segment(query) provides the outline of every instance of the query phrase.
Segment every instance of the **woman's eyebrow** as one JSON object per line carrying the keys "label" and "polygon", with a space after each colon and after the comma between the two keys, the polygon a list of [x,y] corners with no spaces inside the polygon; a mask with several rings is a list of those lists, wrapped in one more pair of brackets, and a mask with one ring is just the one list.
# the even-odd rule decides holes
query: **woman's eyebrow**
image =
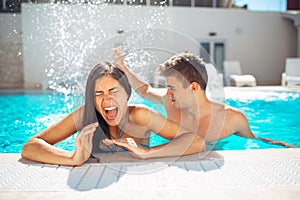
{"label": "woman's eyebrow", "polygon": [[[114,90],[117,89],[118,89],[118,87],[114,87],[107,90],[109,91],[109,92]],[[104,91],[100,90],[96,90],[95,93],[102,93]]]}
{"label": "woman's eyebrow", "polygon": [[109,91],[111,91],[119,88],[117,87],[112,87],[114,88],[110,88]]}

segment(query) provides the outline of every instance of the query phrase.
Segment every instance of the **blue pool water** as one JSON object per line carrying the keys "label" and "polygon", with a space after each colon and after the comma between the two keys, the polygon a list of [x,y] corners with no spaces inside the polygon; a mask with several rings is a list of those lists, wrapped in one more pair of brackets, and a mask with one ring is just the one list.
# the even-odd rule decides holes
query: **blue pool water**
{"label": "blue pool water", "polygon": [[[0,153],[19,153],[24,143],[31,137],[65,116],[68,113],[78,106],[82,102],[82,98],[65,96],[61,94],[51,92],[26,90],[28,91],[1,91],[0,96]],[[248,119],[251,129],[256,136],[281,140],[300,147],[300,119],[297,114],[300,112],[300,92],[260,91],[241,91],[237,93],[230,91],[226,97],[226,103],[242,110]],[[213,147],[214,150],[226,150],[231,149],[235,150],[250,149],[273,148],[284,148],[279,146],[265,143],[257,140],[238,137],[233,135],[217,142]],[[57,145],[57,146],[68,150],[74,150],[74,143],[75,135]],[[153,146],[165,142],[163,139],[153,134],[150,143]],[[146,103],[148,106],[163,112],[162,108]]]}

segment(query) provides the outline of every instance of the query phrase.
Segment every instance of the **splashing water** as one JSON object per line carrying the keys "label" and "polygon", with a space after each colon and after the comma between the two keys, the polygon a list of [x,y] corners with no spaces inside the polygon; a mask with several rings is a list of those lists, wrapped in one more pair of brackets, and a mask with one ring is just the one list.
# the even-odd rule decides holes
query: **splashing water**
{"label": "splashing water", "polygon": [[[22,9],[23,15],[27,17],[25,21],[29,23],[30,28],[24,30],[24,35],[26,38],[28,46],[23,47],[31,49],[33,44],[37,46],[38,53],[34,58],[41,57],[40,68],[45,67],[45,74],[43,85],[49,88],[65,94],[66,100],[70,105],[74,101],[71,96],[83,96],[85,88],[86,79],[91,68],[101,61],[108,60],[113,60],[112,49],[120,46],[127,54],[125,62],[136,73],[142,78],[154,85],[163,85],[163,79],[155,74],[158,65],[177,53],[188,50],[200,55],[202,57],[209,57],[207,53],[200,46],[200,44],[188,36],[175,30],[170,29],[172,21],[168,14],[167,6],[161,1],[161,7],[151,8],[144,6],[129,6],[111,5],[104,2],[106,1],[89,1],[83,4],[79,2],[69,2],[69,4],[56,3],[46,4],[32,4],[24,5]],[[222,85],[218,84],[213,85],[222,88]],[[180,46],[178,46],[176,41],[180,41]]]}

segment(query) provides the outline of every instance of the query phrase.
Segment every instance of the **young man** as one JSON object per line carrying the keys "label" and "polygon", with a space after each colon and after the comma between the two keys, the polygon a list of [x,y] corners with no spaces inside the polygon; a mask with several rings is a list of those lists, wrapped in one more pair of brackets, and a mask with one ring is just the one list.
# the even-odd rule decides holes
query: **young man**
{"label": "young man", "polygon": [[[248,138],[256,138],[254,134],[251,131],[247,119],[243,113],[237,109],[222,103],[209,100],[206,95],[206,89],[208,78],[205,63],[198,57],[192,53],[188,52],[184,52],[176,55],[160,65],[160,71],[161,75],[165,76],[168,89],[166,94],[159,93],[156,89],[151,87],[151,85],[139,79],[124,63],[124,55],[122,55],[120,49],[114,50],[114,54],[120,66],[127,76],[136,92],[144,98],[154,102],[163,104],[166,110],[168,118],[185,127],[195,132],[207,142],[210,142],[222,139],[233,134]],[[293,147],[283,142],[270,140],[270,139],[257,138],[267,142],[274,143],[290,147]],[[129,146],[120,142],[116,142],[116,144],[129,148]]]}
{"label": "young man", "polygon": [[218,140],[226,137],[232,134],[236,134],[244,137],[255,138],[254,134],[250,130],[248,123],[248,121],[242,112],[225,104],[209,100],[206,95],[206,89],[208,77],[204,62],[197,56],[189,52],[185,52],[175,55],[159,66],[161,75],[165,76],[168,89],[166,94],[162,94],[155,88],[151,88],[151,85],[139,79],[124,63],[124,56],[120,54],[120,50],[115,50],[115,55],[118,59],[119,65],[129,78],[132,85],[136,92],[144,98],[154,102],[163,104],[166,110],[168,118],[180,124],[185,127],[197,132],[203,138],[208,142]]}

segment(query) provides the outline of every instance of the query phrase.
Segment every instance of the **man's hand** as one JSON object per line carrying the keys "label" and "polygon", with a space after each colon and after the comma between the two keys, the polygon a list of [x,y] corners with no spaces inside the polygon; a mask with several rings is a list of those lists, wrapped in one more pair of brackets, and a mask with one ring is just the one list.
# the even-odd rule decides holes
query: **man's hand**
{"label": "man's hand", "polygon": [[285,142],[271,139],[267,138],[257,138],[257,139],[265,142],[267,143],[283,146],[289,148],[297,148],[296,146],[289,144]]}
{"label": "man's hand", "polygon": [[125,66],[124,62],[125,58],[125,54],[121,49],[120,47],[118,48],[113,49],[113,53],[115,61],[119,66],[122,70],[124,70],[124,66]]}

